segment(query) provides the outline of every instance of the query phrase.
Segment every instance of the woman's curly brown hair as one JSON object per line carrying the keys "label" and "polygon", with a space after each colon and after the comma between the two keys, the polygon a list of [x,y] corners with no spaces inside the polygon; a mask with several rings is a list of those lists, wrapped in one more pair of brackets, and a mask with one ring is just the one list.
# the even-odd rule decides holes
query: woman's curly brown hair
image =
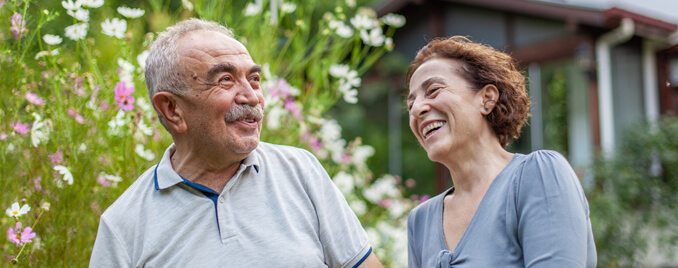
{"label": "woman's curly brown hair", "polygon": [[460,61],[459,75],[466,79],[474,89],[479,90],[490,84],[494,85],[499,91],[499,98],[492,112],[486,117],[499,140],[500,144],[504,147],[520,136],[521,128],[526,122],[529,115],[530,100],[525,87],[525,77],[517,70],[515,61],[512,57],[489,46],[473,42],[462,36],[454,36],[449,38],[439,38],[432,41],[426,46],[419,50],[414,60],[408,68],[406,79],[406,84],[408,88],[413,73],[424,63],[435,58],[445,58],[454,59]]}

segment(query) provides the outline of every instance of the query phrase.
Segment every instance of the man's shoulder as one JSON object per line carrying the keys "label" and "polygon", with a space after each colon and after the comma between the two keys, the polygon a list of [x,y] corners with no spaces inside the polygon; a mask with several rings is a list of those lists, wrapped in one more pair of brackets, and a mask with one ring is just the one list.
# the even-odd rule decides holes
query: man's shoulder
{"label": "man's shoulder", "polygon": [[305,149],[291,146],[287,145],[283,145],[275,144],[264,142],[260,142],[256,149],[255,149],[257,157],[261,158],[274,159],[292,159],[294,158],[299,159],[308,160],[312,159],[317,161],[317,159],[312,153]]}
{"label": "man's shoulder", "polygon": [[155,190],[154,185],[154,175],[155,165],[148,169],[133,182],[106,210],[102,215],[102,218],[106,218],[107,221],[115,221],[118,219],[124,219],[130,215],[134,215],[134,213],[138,211],[143,204],[142,200],[145,199],[148,194]]}

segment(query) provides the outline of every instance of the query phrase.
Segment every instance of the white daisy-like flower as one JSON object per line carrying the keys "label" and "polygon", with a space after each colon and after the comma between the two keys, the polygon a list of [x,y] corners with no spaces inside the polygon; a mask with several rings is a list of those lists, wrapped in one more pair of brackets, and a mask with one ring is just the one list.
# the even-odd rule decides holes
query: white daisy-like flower
{"label": "white daisy-like flower", "polygon": [[121,81],[124,81],[130,84],[134,83],[133,82],[133,77],[135,68],[134,65],[127,61],[121,58],[118,58],[117,62],[118,62],[120,68],[118,74]]}
{"label": "white daisy-like flower", "polygon": [[80,0],[82,1],[82,5],[89,8],[96,8],[100,7],[104,4],[104,0]]}
{"label": "white daisy-like flower", "polygon": [[102,33],[103,33],[109,36],[118,38],[119,39],[123,39],[125,35],[127,28],[127,24],[126,20],[122,19],[115,18],[111,19],[107,19],[103,22],[101,24],[102,29]]}
{"label": "white daisy-like flower", "polygon": [[342,23],[342,24],[337,27],[336,32],[338,36],[345,38],[349,38],[353,36],[354,32],[350,27]]}
{"label": "white daisy-like flower", "polygon": [[251,16],[256,15],[260,13],[262,9],[262,6],[257,4],[258,3],[248,3],[248,4],[244,10],[243,9],[243,14],[246,16]]}
{"label": "white daisy-like flower", "polygon": [[53,167],[53,169],[63,176],[63,180],[67,182],[68,185],[72,185],[73,183],[73,176],[68,167],[62,165],[58,165]]}
{"label": "white daisy-like flower", "polygon": [[57,45],[61,43],[63,41],[61,37],[57,35],[45,34],[43,37],[43,39],[47,44],[52,45]]}
{"label": "white daisy-like flower", "polygon": [[146,12],[142,9],[132,8],[126,7],[122,6],[124,7],[118,7],[117,10],[120,14],[128,18],[134,19],[143,16],[145,13]]}
{"label": "white daisy-like flower", "polygon": [[79,21],[86,22],[88,22],[90,18],[89,17],[89,10],[80,8],[75,11],[71,10],[67,10],[67,14],[75,18]]}
{"label": "white daisy-like flower", "polygon": [[370,29],[374,28],[378,26],[378,21],[375,19],[368,16],[364,15],[357,14],[356,16],[350,19],[350,21],[353,26],[359,30],[363,30]]}
{"label": "white daisy-like flower", "polygon": [[344,195],[348,194],[352,192],[355,186],[354,177],[351,175],[343,171],[340,171],[339,173],[334,176],[333,181],[334,183],[337,187]]}
{"label": "white daisy-like flower", "polygon": [[66,1],[62,1],[61,3],[64,8],[70,11],[72,11],[76,10],[80,8],[82,4],[82,1],[80,0],[76,0],[74,3],[72,0],[68,0]]}
{"label": "white daisy-like flower", "polygon": [[75,41],[84,39],[84,38],[87,34],[88,28],[88,24],[84,23],[79,23],[66,27],[65,30],[65,36]]}
{"label": "white daisy-like flower", "polygon": [[397,28],[399,28],[405,25],[406,19],[403,15],[402,15],[391,13],[384,15],[381,19],[384,24]]}
{"label": "white daisy-like flower", "polygon": [[284,13],[291,13],[295,11],[297,6],[296,5],[296,4],[288,2],[283,2],[281,6],[281,12]]}
{"label": "white daisy-like flower", "polygon": [[343,98],[347,103],[354,104],[358,102],[358,97],[357,99],[358,91],[355,89],[350,89],[344,92]]}
{"label": "white daisy-like flower", "polygon": [[16,202],[11,205],[11,207],[6,209],[6,213],[9,217],[13,217],[18,218],[23,215],[30,211],[31,207],[27,204],[22,205],[21,207],[18,202]]}
{"label": "white daisy-like flower", "polygon": [[135,150],[136,154],[140,156],[140,157],[149,161],[153,160],[155,158],[155,154],[149,149],[145,149],[143,145],[144,144],[138,144],[135,146]]}
{"label": "white daisy-like flower", "polygon": [[381,28],[380,27],[376,27],[369,31],[365,30],[361,30],[360,32],[360,36],[363,41],[363,43],[374,47],[379,47],[383,45],[385,40],[385,36],[384,36]]}
{"label": "white daisy-like flower", "polygon": [[51,131],[51,121],[47,120],[43,122],[41,116],[36,113],[32,113],[35,120],[32,127],[30,132],[31,134],[31,141],[33,146],[36,147],[41,143],[46,143],[49,139],[49,135]]}

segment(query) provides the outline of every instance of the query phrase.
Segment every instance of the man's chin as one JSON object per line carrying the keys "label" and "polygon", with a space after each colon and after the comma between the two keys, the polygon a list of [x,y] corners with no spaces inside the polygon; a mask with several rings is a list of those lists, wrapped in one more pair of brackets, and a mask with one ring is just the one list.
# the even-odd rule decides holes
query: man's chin
{"label": "man's chin", "polygon": [[231,148],[235,153],[240,154],[248,154],[252,152],[253,150],[257,148],[260,139],[256,138],[257,139],[251,138],[253,139],[245,139],[240,141],[236,144],[232,144]]}

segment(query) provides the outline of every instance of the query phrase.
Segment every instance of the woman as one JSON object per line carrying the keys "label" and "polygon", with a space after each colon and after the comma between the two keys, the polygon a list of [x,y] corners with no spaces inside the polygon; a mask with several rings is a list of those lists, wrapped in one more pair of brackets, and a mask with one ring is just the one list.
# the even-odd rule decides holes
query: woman
{"label": "woman", "polygon": [[555,151],[539,150],[526,155],[505,151],[505,145],[519,136],[521,128],[527,120],[530,102],[525,87],[525,81],[511,57],[488,46],[472,42],[464,37],[457,36],[447,39],[434,40],[420,50],[408,70],[407,81],[409,92],[407,103],[410,116],[410,127],[431,160],[443,164],[449,169],[454,187],[420,205],[411,212],[408,219],[409,267],[595,267],[597,258],[589,216],[588,204],[578,179],[566,159]]}

